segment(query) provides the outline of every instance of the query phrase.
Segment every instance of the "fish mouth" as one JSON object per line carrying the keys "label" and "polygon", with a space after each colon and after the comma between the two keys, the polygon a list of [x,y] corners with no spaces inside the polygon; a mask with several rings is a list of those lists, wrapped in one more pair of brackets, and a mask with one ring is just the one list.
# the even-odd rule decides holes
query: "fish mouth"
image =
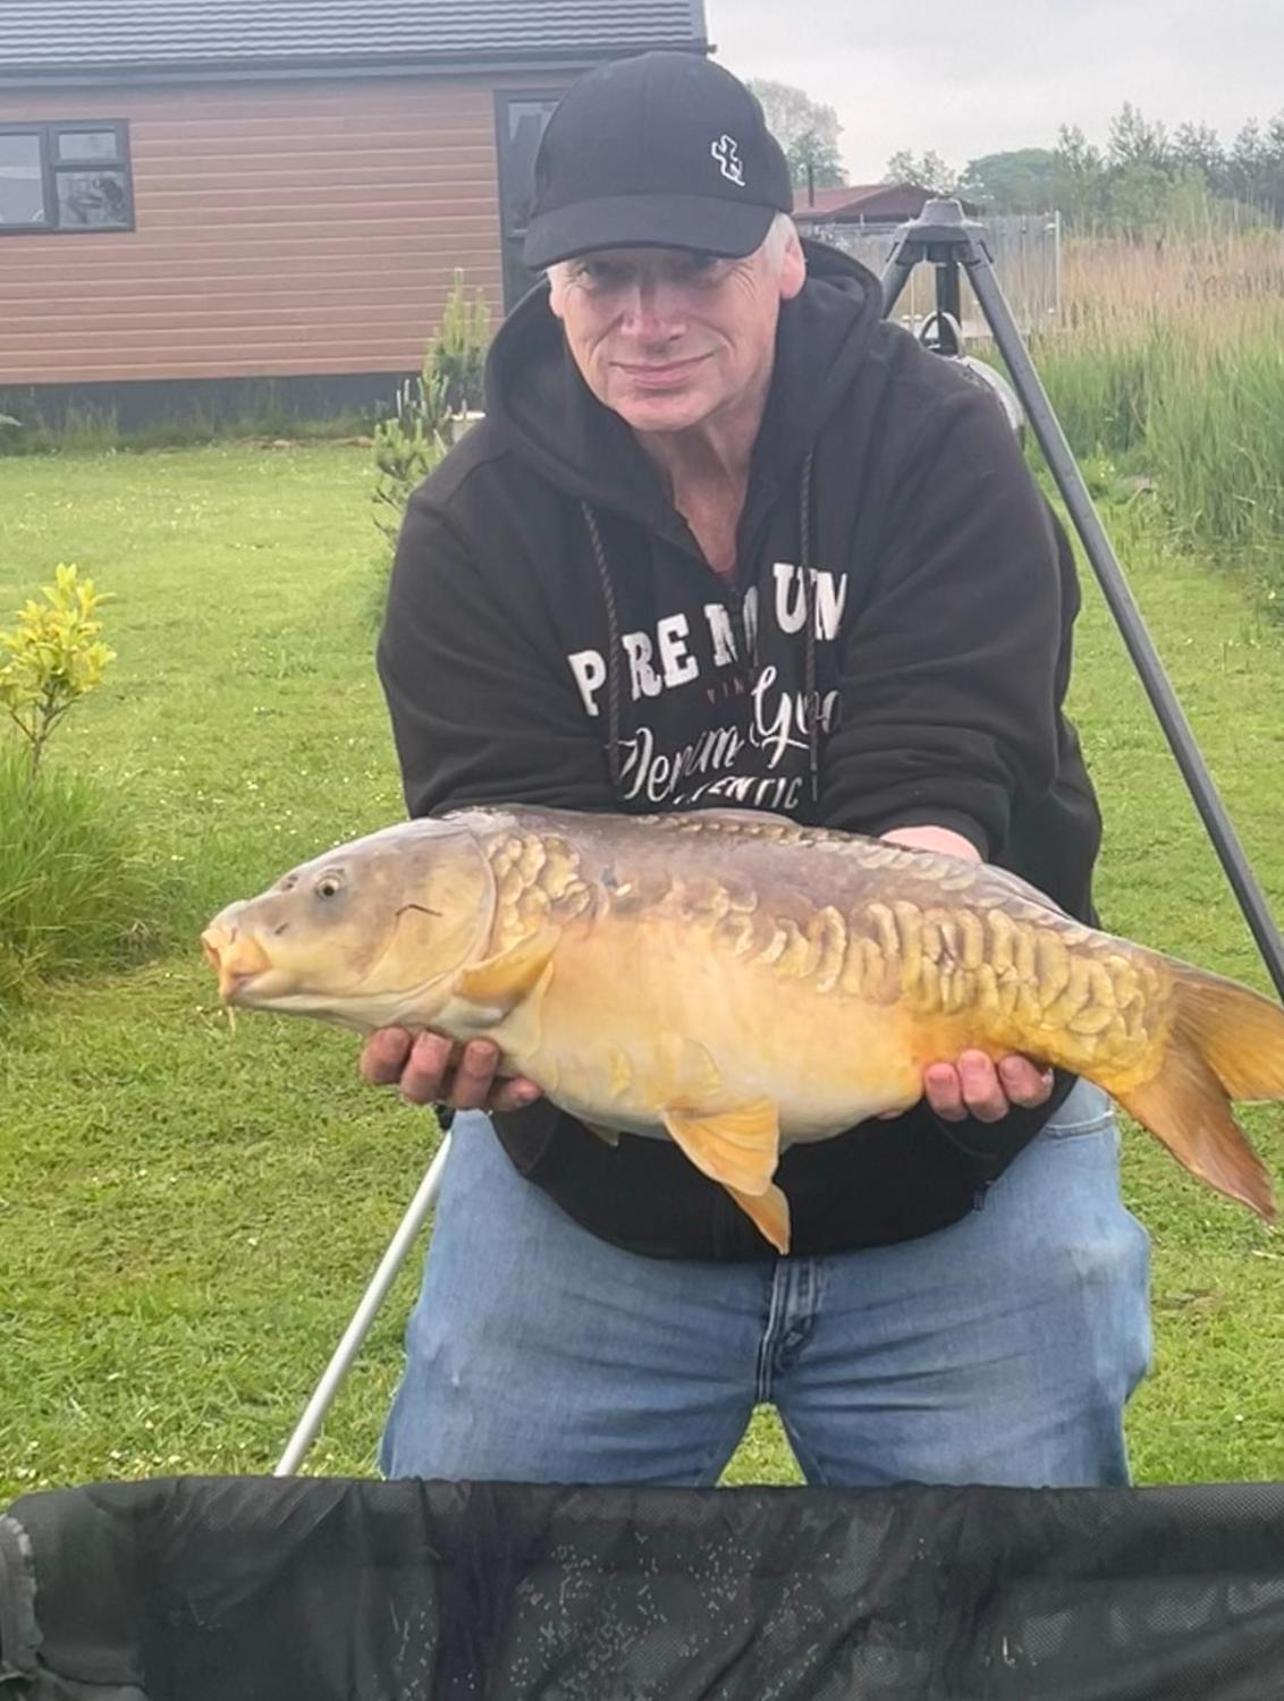
{"label": "fish mouth", "polygon": [[271,968],[271,960],[261,944],[251,936],[213,925],[201,935],[201,943],[205,956],[217,973],[219,997],[223,1005],[238,1002],[248,983]]}

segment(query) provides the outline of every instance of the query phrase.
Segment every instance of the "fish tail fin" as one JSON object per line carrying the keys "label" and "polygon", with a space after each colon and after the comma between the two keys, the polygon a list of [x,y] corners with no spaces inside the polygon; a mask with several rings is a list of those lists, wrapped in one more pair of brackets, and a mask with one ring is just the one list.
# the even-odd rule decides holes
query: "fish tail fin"
{"label": "fish tail fin", "polygon": [[1160,1139],[1187,1168],[1217,1190],[1244,1203],[1269,1223],[1276,1217],[1271,1176],[1231,1113],[1230,1100],[1284,1099],[1284,1007],[1233,981],[1182,964],[1176,981],[1177,1013],[1167,1050],[1156,1075],[1143,1085],[1114,1093],[1128,1113]]}

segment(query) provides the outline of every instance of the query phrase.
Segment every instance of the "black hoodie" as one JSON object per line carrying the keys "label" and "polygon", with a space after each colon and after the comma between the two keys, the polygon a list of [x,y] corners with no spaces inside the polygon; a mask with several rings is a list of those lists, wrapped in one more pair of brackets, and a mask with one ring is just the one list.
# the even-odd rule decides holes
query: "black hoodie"
{"label": "black hoodie", "polygon": [[[736,584],[716,576],[624,421],[594,400],[571,361],[542,286],[522,302],[495,338],[487,369],[487,415],[412,496],[399,542],[378,656],[411,815],[436,814],[471,803],[527,802],[595,812],[750,806],[872,836],[902,825],[940,824],[965,835],[987,860],[1021,874],[1077,917],[1092,922],[1091,875],[1101,824],[1074,732],[1061,713],[1079,596],[1072,558],[990,389],[881,318],[878,280],[846,257],[808,243],[809,281],[781,311],[774,373],[738,532]],[[1060,1075],[1049,1105],[990,1124],[941,1122],[925,1108],[784,1153],[777,1176],[792,1205],[792,1248],[803,1255],[908,1239],[956,1221],[1039,1128],[1073,1082]],[[668,1142],[631,1139],[611,1148],[545,1101],[495,1121],[512,1160],[581,1223],[613,1242],[650,1255],[725,1258],[771,1255],[749,1220]]]}

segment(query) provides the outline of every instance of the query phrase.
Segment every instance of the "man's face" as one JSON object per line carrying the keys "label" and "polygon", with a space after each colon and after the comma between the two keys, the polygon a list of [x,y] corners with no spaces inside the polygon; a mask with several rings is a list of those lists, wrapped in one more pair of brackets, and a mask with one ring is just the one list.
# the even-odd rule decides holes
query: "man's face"
{"label": "man's face", "polygon": [[805,260],[792,233],[786,245],[770,240],[747,258],[727,259],[666,248],[627,248],[598,251],[553,268],[550,305],[562,324],[575,364],[594,395],[638,432],[683,432],[729,411],[758,391],[771,366],[780,302],[799,293],[805,277]]}

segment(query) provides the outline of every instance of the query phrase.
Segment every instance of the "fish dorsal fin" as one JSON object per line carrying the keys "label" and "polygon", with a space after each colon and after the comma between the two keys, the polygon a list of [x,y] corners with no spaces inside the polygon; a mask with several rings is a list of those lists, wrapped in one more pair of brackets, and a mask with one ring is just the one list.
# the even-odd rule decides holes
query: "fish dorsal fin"
{"label": "fish dorsal fin", "polygon": [[697,820],[721,821],[732,825],[761,826],[768,824],[797,828],[800,824],[787,816],[773,812],[734,807],[711,807],[693,813]]}
{"label": "fish dorsal fin", "polygon": [[476,1005],[503,1011],[511,1010],[534,989],[549,966],[551,957],[558,940],[558,930],[548,927],[528,936],[508,949],[473,965],[462,972],[456,987],[457,995]]}

